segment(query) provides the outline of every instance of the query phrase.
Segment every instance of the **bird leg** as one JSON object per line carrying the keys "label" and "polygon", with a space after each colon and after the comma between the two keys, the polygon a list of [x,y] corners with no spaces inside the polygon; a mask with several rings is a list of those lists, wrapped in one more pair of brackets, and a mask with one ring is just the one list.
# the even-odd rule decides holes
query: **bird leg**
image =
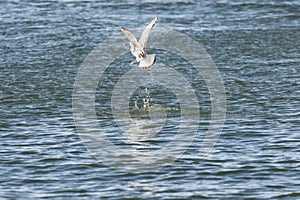
{"label": "bird leg", "polygon": [[137,63],[137,61],[133,61],[129,64],[131,65],[135,63]]}

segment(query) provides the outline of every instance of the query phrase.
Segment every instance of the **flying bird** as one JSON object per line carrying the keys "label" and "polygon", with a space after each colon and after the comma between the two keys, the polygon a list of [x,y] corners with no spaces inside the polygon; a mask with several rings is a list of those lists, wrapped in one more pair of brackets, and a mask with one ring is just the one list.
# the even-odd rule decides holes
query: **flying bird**
{"label": "flying bird", "polygon": [[139,62],[139,67],[142,68],[148,68],[152,67],[156,60],[156,58],[155,54],[146,54],[146,46],[150,33],[151,30],[155,24],[158,18],[156,16],[148,25],[143,31],[138,41],[135,36],[130,32],[127,30],[123,28],[120,30],[123,32],[130,42],[129,43],[131,48],[131,52],[135,57],[136,59],[137,60],[130,63],[131,64],[138,62]]}

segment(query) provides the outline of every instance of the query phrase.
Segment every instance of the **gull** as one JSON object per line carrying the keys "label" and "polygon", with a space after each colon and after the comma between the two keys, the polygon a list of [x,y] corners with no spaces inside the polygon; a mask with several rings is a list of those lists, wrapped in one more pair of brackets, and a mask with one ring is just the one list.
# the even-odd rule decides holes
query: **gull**
{"label": "gull", "polygon": [[147,42],[150,34],[151,29],[152,29],[156,22],[158,18],[156,16],[148,25],[143,31],[138,41],[135,36],[130,32],[127,30],[123,28],[120,30],[123,32],[130,42],[129,43],[131,48],[131,52],[135,57],[136,59],[137,60],[130,63],[131,65],[134,63],[139,62],[139,67],[142,68],[148,68],[152,67],[156,60],[155,54],[146,54],[146,50],[145,52]]}

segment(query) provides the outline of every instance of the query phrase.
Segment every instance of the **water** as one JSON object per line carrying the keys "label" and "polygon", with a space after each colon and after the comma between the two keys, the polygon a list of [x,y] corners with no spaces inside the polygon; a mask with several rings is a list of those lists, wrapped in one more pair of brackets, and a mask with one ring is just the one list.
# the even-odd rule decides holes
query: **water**
{"label": "water", "polygon": [[[232,199],[252,198],[265,199],[300,199],[300,192],[300,147],[300,113],[299,32],[299,1],[288,1],[177,1],[164,1],[157,3],[150,1],[124,1],[118,2],[104,1],[100,2],[86,1],[12,1],[0,3],[1,74],[0,110],[1,114],[0,128],[1,134],[0,199],[46,198],[73,199],[104,198],[119,199],[124,198],[143,199],[185,199],[189,198]],[[149,172],[127,172],[115,170],[102,164],[91,156],[77,134],[72,114],[72,95],[75,78],[81,64],[93,48],[104,39],[119,32],[120,27],[125,26],[130,30],[150,21],[155,15],[159,16],[158,25],[171,27],[189,36],[201,44],[213,58],[223,78],[226,87],[227,103],[226,120],[222,135],[212,152],[206,157],[201,159],[194,156],[193,152],[200,148],[201,142],[194,142],[187,153],[167,167]],[[203,129],[207,128],[207,121],[210,116],[208,99],[201,105]],[[169,126],[167,130],[171,132],[176,130],[176,126]],[[204,97],[208,95],[203,85]],[[131,59],[129,53],[126,58]]]}

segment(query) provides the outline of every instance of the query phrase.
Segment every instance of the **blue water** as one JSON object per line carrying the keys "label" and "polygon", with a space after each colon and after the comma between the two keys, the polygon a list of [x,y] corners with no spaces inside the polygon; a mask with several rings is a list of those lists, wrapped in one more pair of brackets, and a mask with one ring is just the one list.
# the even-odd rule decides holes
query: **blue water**
{"label": "blue water", "polygon": [[[300,28],[299,1],[294,0],[288,1],[195,1],[125,1],[62,1],[5,1],[0,3],[0,70],[0,111],[1,115],[0,128],[0,199],[39,199],[44,198],[67,199],[95,199],[99,198],[118,199],[268,199],[300,199],[300,193],[300,66]],[[221,136],[211,153],[202,159],[192,154],[201,147],[201,142],[193,142],[187,153],[166,167],[146,172],[131,172],[113,169],[91,155],[80,138],[74,123],[72,105],[72,96],[75,79],[81,65],[89,54],[99,43],[120,31],[121,26],[132,30],[148,23],[154,16],[158,16],[157,26],[169,27],[191,37],[206,49],[216,64],[223,79],[226,91],[226,119]],[[201,104],[201,124],[203,129],[207,129],[210,112],[210,101],[203,81],[203,104]],[[164,99],[159,90],[150,94],[167,104],[169,99],[175,101],[171,93]],[[105,103],[98,99],[96,111],[99,118],[108,117],[100,111]],[[170,132],[177,130],[176,124],[165,129]],[[164,145],[165,140],[158,138],[158,144]],[[179,113],[174,111],[172,118],[177,118]],[[152,143],[146,140],[145,145]],[[127,59],[133,59],[127,54]]]}

